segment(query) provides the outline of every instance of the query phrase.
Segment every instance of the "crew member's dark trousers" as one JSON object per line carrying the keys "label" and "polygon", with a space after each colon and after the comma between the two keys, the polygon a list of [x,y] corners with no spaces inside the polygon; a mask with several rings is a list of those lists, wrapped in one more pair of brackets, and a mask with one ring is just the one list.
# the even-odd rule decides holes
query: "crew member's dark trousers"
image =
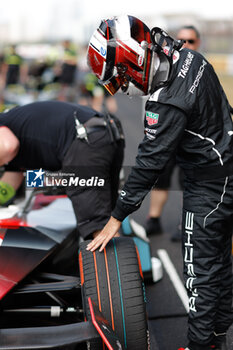
{"label": "crew member's dark trousers", "polygon": [[183,220],[183,243],[184,273],[185,285],[188,292],[190,312],[189,313],[189,320],[188,337],[191,341],[202,344],[207,344],[212,338],[214,332],[219,333],[225,332],[233,322],[232,309],[232,260],[231,256],[232,240],[233,214],[233,176],[212,181],[185,182]]}
{"label": "crew member's dark trousers", "polygon": [[63,173],[72,174],[79,179],[78,185],[68,186],[67,193],[72,202],[77,220],[78,230],[83,238],[92,238],[91,234],[97,230],[101,230],[107,222],[110,216],[118,195],[119,174],[123,160],[123,152],[124,146],[122,141],[112,142],[108,132],[106,128],[96,131],[88,135],[88,139],[89,143],[83,139],[75,139],[64,158],[63,165]]}

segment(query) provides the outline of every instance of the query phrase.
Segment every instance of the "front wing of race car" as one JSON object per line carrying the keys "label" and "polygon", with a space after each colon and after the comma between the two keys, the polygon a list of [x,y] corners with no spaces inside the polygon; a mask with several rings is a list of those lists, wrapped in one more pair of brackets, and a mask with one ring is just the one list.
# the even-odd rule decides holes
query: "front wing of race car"
{"label": "front wing of race car", "polygon": [[[144,282],[139,257],[134,242],[131,238],[121,237],[112,240],[105,249],[103,253],[86,251],[86,247],[89,241],[77,242],[75,227],[77,222],[71,218],[67,203],[68,198],[59,198],[40,210],[29,211],[26,222],[21,215],[4,221],[0,220],[0,232],[2,236],[0,250],[0,350],[37,349],[55,349],[88,342],[93,346],[99,349],[103,348],[103,341],[109,350],[132,349],[148,350],[148,331],[146,315],[146,303]],[[135,333],[135,327],[140,330]]]}
{"label": "front wing of race car", "polygon": [[86,322],[81,322],[67,325],[63,325],[46,327],[19,328],[1,329],[0,332],[0,350],[37,349],[45,349],[49,348],[56,349],[61,346],[65,346],[84,342],[99,338],[100,336],[93,325],[91,321]]}
{"label": "front wing of race car", "polygon": [[2,329],[0,331],[0,350],[39,349],[50,348],[57,349],[58,347],[81,343],[92,340],[97,339],[101,337],[109,350],[121,350],[122,347],[118,338],[105,318],[96,305],[89,299],[89,306],[91,310],[92,321],[80,322],[72,324],[55,326],[45,327],[18,328]]}

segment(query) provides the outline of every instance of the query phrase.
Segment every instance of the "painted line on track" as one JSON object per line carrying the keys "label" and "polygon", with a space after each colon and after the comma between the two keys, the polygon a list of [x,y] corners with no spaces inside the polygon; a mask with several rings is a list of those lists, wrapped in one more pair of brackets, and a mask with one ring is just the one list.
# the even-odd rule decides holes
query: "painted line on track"
{"label": "painted line on track", "polygon": [[166,250],[164,249],[160,249],[156,251],[158,255],[163,264],[164,267],[175,289],[183,304],[185,309],[186,309],[187,313],[189,312],[189,302],[186,290],[174,266]]}

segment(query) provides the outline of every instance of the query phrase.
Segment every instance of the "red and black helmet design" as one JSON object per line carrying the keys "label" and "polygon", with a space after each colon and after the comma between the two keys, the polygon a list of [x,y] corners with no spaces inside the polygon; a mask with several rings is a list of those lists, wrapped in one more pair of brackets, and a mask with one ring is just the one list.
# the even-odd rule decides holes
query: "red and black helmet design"
{"label": "red and black helmet design", "polygon": [[120,87],[125,92],[131,82],[142,94],[148,94],[150,64],[151,60],[151,51],[147,48],[151,41],[150,30],[142,21],[132,16],[123,15],[102,21],[99,27],[94,33],[90,41],[88,49],[88,63],[94,73],[100,81],[113,96]]}

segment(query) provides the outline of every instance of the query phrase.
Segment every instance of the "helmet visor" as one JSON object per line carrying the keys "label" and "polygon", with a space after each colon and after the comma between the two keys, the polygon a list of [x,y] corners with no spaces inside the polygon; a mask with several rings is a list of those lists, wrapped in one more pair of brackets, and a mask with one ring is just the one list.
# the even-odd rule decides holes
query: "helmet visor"
{"label": "helmet visor", "polygon": [[126,73],[128,69],[127,65],[119,64],[115,67],[114,71],[114,75],[109,79],[105,81],[100,82],[106,89],[111,95],[114,95],[121,87],[123,91],[125,87],[126,88],[127,88],[129,83],[129,77]]}
{"label": "helmet visor", "polygon": [[121,76],[117,75],[119,76],[115,76],[108,80],[109,81],[101,82],[101,83],[111,95],[113,95],[121,88],[128,85],[128,82],[125,77]]}

